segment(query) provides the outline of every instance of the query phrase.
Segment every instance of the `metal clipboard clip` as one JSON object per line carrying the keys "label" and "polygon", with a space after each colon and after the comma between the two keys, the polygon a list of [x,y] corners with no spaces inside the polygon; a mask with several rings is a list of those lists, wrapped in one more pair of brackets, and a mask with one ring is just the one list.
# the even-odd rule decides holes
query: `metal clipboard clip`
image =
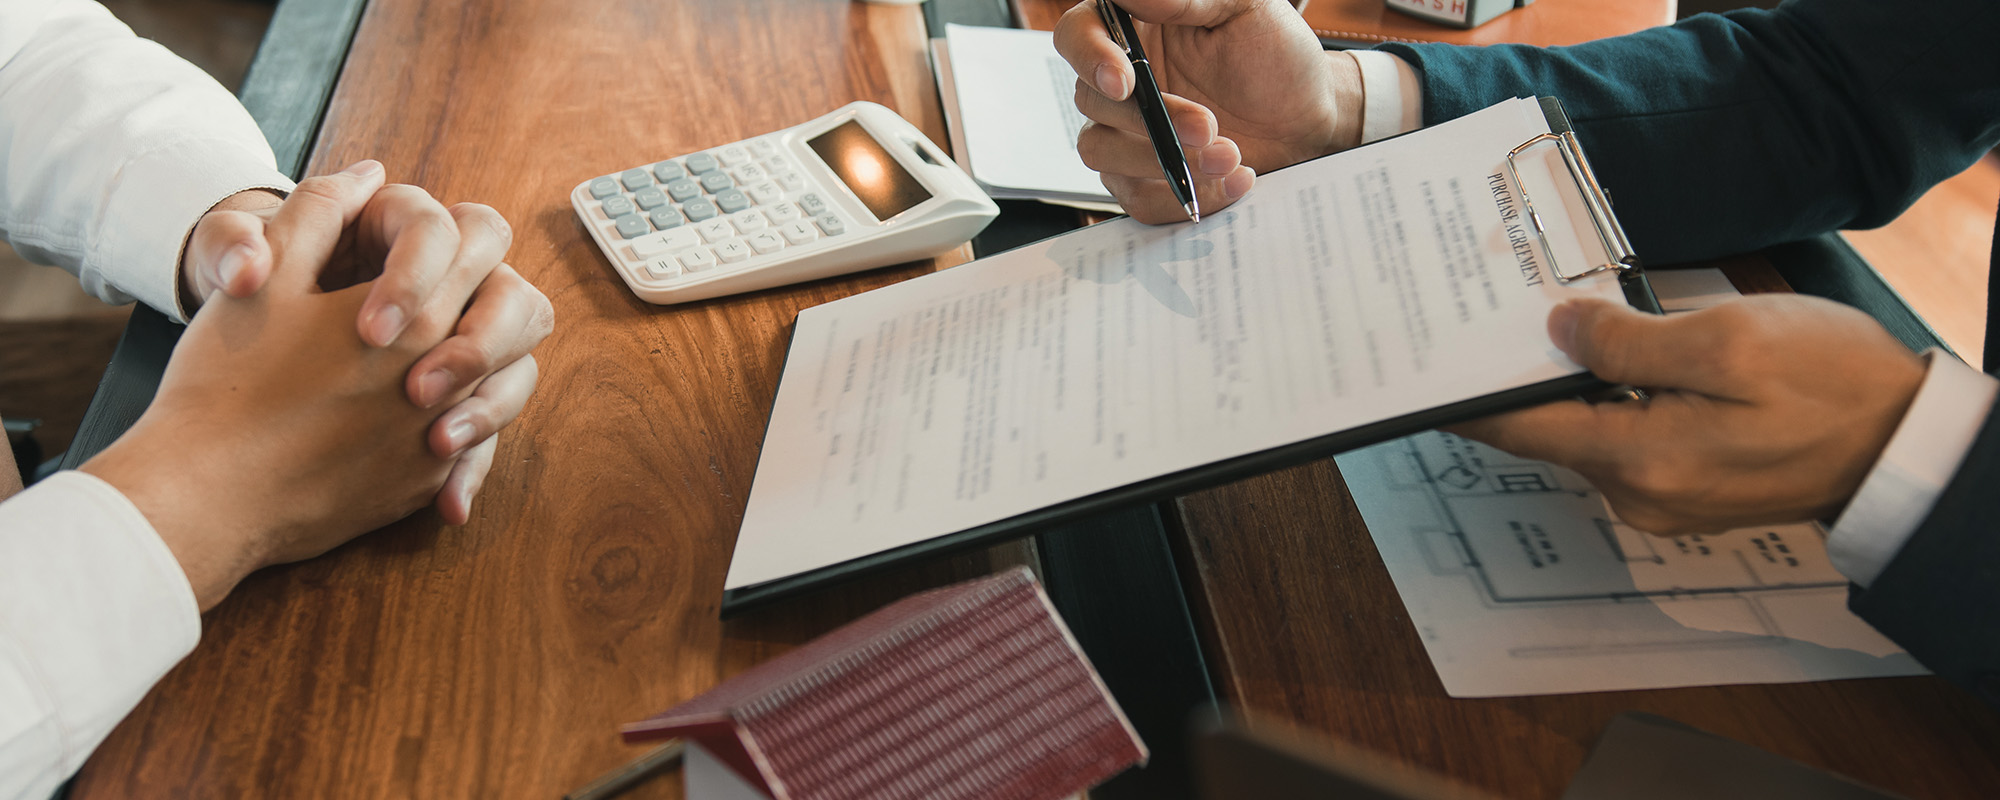
{"label": "metal clipboard clip", "polygon": [[[1540,134],[1510,151],[1506,156],[1507,168],[1521,194],[1523,207],[1549,261],[1551,273],[1564,284],[1602,272],[1630,273],[1640,270],[1640,261],[1610,210],[1610,202],[1597,180],[1573,132]],[[1592,267],[1574,275],[1565,274],[1557,264],[1553,250],[1549,246],[1541,216],[1535,210],[1526,186],[1516,167],[1516,156],[1550,143],[1558,148],[1586,206],[1601,242],[1612,261]]]}

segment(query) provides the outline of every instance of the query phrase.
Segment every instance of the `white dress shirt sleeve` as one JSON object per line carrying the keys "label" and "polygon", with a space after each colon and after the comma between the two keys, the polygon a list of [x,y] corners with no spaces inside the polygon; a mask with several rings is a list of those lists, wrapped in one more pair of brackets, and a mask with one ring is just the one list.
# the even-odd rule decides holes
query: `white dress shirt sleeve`
{"label": "white dress shirt sleeve", "polygon": [[1924,354],[1928,364],[1924,381],[1884,451],[1830,531],[1827,542],[1829,561],[1854,583],[1867,588],[1898,553],[1928,515],[1965,458],[1992,409],[2000,383],[1941,350],[1934,349]]}
{"label": "white dress shirt sleeve", "polygon": [[0,231],[27,258],[76,272],[86,290],[110,303],[139,300],[185,322],[178,300],[178,268],[182,249],[196,221],[218,202],[242,190],[261,188],[288,191],[294,184],[276,169],[274,156],[254,121],[231,94],[203,72],[150,41],[138,38],[99,4],[88,0],[0,0]]}
{"label": "white dress shirt sleeve", "polygon": [[194,648],[201,621],[193,592],[175,557],[140,512],[117,489],[86,473],[66,472],[53,476],[0,504],[0,800],[46,800],[170,668]]}
{"label": "white dress shirt sleeve", "polygon": [[1417,74],[1407,62],[1390,53],[1368,50],[1347,51],[1359,66],[1363,90],[1362,143],[1367,143],[1421,128],[1422,93]]}

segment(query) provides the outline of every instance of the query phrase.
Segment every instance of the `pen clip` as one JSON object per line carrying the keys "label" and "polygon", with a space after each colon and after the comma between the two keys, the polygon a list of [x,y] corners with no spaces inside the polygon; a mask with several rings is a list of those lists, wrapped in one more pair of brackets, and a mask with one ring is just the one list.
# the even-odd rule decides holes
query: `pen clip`
{"label": "pen clip", "polygon": [[1096,0],[1096,5],[1099,16],[1115,44],[1130,58],[1133,51],[1132,45],[1124,33],[1124,27],[1117,18],[1117,12],[1111,0]]}

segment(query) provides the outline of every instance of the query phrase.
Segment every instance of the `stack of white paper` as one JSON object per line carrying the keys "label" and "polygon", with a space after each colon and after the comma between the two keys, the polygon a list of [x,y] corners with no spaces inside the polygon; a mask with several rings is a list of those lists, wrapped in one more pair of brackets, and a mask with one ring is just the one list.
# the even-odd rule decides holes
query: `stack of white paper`
{"label": "stack of white paper", "polygon": [[1076,149],[1077,135],[1087,121],[1074,106],[1075,74],[1055,50],[1050,32],[948,24],[945,38],[933,43],[935,68],[956,160],[992,197],[1036,200],[1118,212],[1096,173],[1084,165]]}

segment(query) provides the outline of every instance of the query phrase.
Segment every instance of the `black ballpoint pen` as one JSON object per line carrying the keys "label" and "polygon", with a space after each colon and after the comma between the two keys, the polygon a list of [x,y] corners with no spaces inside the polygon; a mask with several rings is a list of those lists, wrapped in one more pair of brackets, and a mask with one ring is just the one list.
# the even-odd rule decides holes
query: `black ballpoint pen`
{"label": "black ballpoint pen", "polygon": [[1133,66],[1136,80],[1132,95],[1137,104],[1165,177],[1175,196],[1193,221],[1199,222],[1200,208],[1194,192],[1192,175],[1178,140],[1177,133],[1166,111],[1164,99],[1140,43],[1130,15],[1109,0],[1097,0],[1098,12],[1114,42],[1124,50]]}

